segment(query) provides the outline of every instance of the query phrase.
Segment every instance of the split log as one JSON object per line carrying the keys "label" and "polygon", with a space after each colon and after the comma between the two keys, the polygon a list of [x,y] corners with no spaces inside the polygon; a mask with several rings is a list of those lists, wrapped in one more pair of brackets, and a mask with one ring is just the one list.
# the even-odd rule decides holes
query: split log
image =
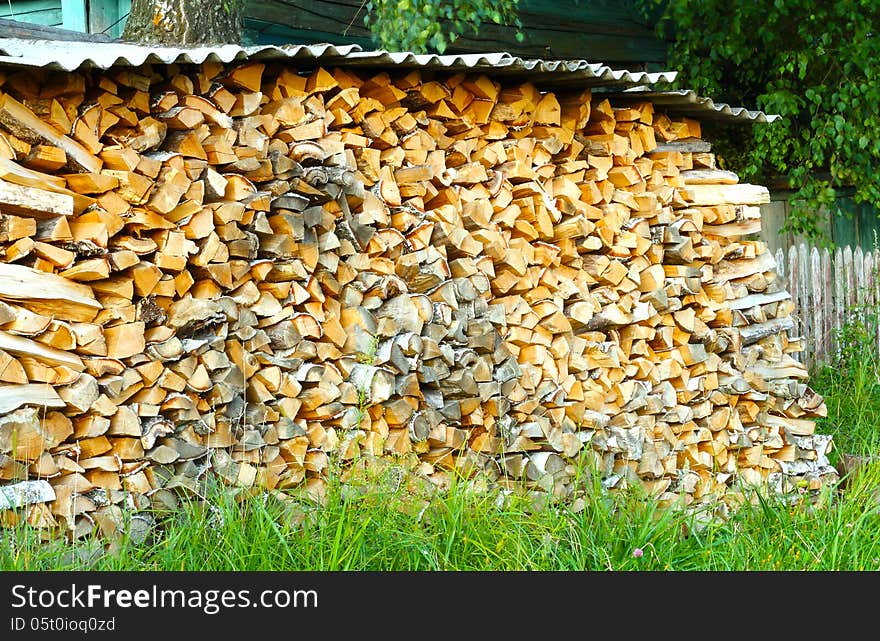
{"label": "split log", "polygon": [[320,497],[329,465],[386,456],[402,457],[440,484],[451,470],[566,498],[579,492],[575,474],[578,458],[592,457],[608,489],[639,483],[662,503],[717,501],[746,481],[815,487],[832,472],[810,420],[826,411],[821,399],[807,391],[789,295],[775,276],[773,258],[760,242],[745,239],[758,231],[767,190],[719,169],[695,119],[670,116],[649,101],[580,92],[558,93],[491,75],[396,73],[349,68],[298,70],[292,62],[209,63],[70,72],[62,94],[33,78],[33,92],[21,95],[22,80],[6,81],[0,107],[0,422],[0,480],[48,475],[57,498],[36,503],[41,522],[56,519],[71,533],[113,528],[111,506],[168,504],[176,491],[196,491],[209,470],[228,483],[271,490],[300,487]]}

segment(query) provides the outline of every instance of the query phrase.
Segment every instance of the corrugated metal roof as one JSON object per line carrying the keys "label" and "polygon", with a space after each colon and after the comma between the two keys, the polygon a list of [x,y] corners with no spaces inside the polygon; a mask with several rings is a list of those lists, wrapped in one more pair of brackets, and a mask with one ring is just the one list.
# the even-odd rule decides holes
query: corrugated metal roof
{"label": "corrugated metal roof", "polygon": [[557,60],[525,59],[505,52],[456,55],[419,54],[378,50],[364,50],[358,45],[335,45],[331,44],[238,46],[233,44],[195,47],[159,47],[120,42],[86,42],[0,38],[0,65],[42,68],[53,70],[106,69],[116,66],[137,67],[144,64],[202,63],[208,61],[227,63],[249,60],[291,60],[300,63],[328,66],[372,68],[430,69],[452,72],[480,72],[521,81],[529,81],[540,87],[560,89],[578,87],[616,90],[620,96],[638,95],[678,113],[706,119],[770,122],[779,117],[715,102],[690,91],[653,91],[645,86],[673,81],[678,73],[670,70],[656,73],[616,69],[583,60]]}
{"label": "corrugated metal roof", "polygon": [[585,60],[556,60],[526,59],[503,52],[491,53],[450,55],[416,54],[405,52],[380,51],[356,51],[346,56],[345,65],[350,66],[370,66],[439,69],[455,72],[466,71],[478,71],[530,81],[537,85],[552,85],[556,87],[567,85],[592,86],[630,86],[673,81],[678,73],[673,70],[654,73],[615,69],[600,63],[591,63]]}
{"label": "corrugated metal roof", "polygon": [[43,40],[8,39],[0,38],[0,64],[43,68],[54,70],[72,71],[82,69],[108,69],[114,66],[137,67],[147,63],[157,64],[190,63],[198,64],[208,61],[227,63],[252,59],[261,60],[286,58],[310,61],[325,61],[329,64],[344,60],[350,53],[362,49],[357,45],[262,46],[246,47],[231,44],[225,45],[177,48],[173,47],[149,46],[118,42],[104,43]]}
{"label": "corrugated metal roof", "polygon": [[710,98],[699,95],[691,90],[679,90],[657,91],[642,87],[636,87],[622,92],[609,92],[605,95],[619,99],[632,98],[642,100],[648,100],[657,106],[662,106],[667,113],[675,115],[689,116],[703,120],[747,121],[763,123],[772,122],[782,117],[776,114],[767,114],[758,110],[748,110],[742,107],[733,107],[725,103],[715,102]]}
{"label": "corrugated metal roof", "polygon": [[531,80],[543,80],[548,83],[572,82],[586,86],[629,86],[673,81],[677,72],[652,73],[613,69],[605,65],[579,60],[556,60],[524,59],[504,52],[458,55],[415,54],[408,52],[391,52],[383,50],[364,50],[358,45],[270,45],[250,46],[226,45],[184,48],[149,46],[116,42],[106,43],[11,39],[0,39],[0,63],[68,71],[93,68],[107,69],[113,66],[139,66],[145,63],[201,63],[207,61],[231,62],[239,60],[265,60],[284,59],[339,66],[418,68],[451,71],[479,71]]}

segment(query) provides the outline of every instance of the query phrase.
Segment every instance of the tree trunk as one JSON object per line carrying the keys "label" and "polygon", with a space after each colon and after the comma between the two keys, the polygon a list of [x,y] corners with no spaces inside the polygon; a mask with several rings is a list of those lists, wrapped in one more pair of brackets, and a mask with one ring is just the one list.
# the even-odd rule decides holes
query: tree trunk
{"label": "tree trunk", "polygon": [[242,39],[242,15],[243,2],[239,0],[139,0],[132,0],[130,13],[122,36],[123,40],[146,44],[167,45],[172,46],[195,45],[241,44]]}

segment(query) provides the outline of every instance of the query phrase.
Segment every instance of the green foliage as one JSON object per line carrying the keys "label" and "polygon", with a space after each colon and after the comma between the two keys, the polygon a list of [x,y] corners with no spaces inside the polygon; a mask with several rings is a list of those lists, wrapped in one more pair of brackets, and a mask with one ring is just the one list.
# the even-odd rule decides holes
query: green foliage
{"label": "green foliage", "polygon": [[143,544],[123,538],[107,551],[94,539],[40,541],[39,533],[23,523],[0,534],[0,571],[84,570],[105,571],[619,571],[880,570],[880,520],[876,493],[880,480],[880,464],[871,464],[836,498],[815,506],[790,504],[765,498],[741,507],[727,522],[702,525],[682,510],[661,510],[657,503],[633,491],[609,494],[593,479],[586,479],[584,502],[579,507],[537,503],[526,493],[504,494],[478,490],[466,479],[454,479],[448,488],[415,487],[390,472],[359,486],[331,479],[323,507],[297,494],[236,492],[231,487],[215,486],[206,491],[204,501],[182,494],[180,510],[163,518],[160,530]]}
{"label": "green foliage", "polygon": [[712,130],[720,162],[746,180],[768,182],[771,178],[783,177],[794,191],[794,211],[785,229],[819,241],[826,240],[816,225],[815,211],[822,205],[835,214],[834,199],[841,186],[855,187],[854,200],[880,206],[880,172],[875,171],[880,155],[880,41],[875,32],[880,20],[880,4],[870,0],[842,0],[834,3],[817,0],[776,0],[772,2],[731,3],[725,0],[635,0],[644,16],[660,16],[656,30],[670,42],[668,65],[678,71],[675,85],[729,103],[783,116],[770,125],[729,125]]}
{"label": "green foliage", "polygon": [[[476,34],[484,23],[504,24],[522,27],[517,11],[519,0],[370,0],[366,2],[365,26],[370,30],[377,45],[388,50],[421,53],[435,51],[442,54],[448,45],[469,30]],[[517,38],[522,40],[522,34],[518,31]]]}
{"label": "green foliage", "polygon": [[880,309],[875,305],[861,305],[848,310],[848,319],[836,333],[838,352],[834,367],[837,371],[838,375],[843,374],[852,378],[860,375],[864,372],[871,372],[875,377],[880,368],[877,354],[869,348],[876,339],[880,322]]}
{"label": "green foliage", "polygon": [[244,0],[223,0],[222,7],[227,14],[232,15],[241,15],[244,7]]}
{"label": "green foliage", "polygon": [[834,460],[842,453],[874,456],[880,449],[880,358],[873,346],[880,331],[880,306],[874,304],[851,309],[845,322],[835,333],[837,352],[834,358],[826,365],[820,367],[811,376],[810,385],[825,398],[828,416],[817,421],[816,431],[833,436],[835,447],[830,458]]}

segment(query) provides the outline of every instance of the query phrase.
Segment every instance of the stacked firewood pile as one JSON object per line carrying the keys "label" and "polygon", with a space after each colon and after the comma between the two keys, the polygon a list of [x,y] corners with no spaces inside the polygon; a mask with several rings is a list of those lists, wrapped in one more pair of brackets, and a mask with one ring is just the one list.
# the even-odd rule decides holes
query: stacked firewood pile
{"label": "stacked firewood pile", "polygon": [[19,519],[76,536],[118,528],[124,511],[170,506],[212,474],[233,485],[322,493],[327,473],[365,457],[393,457],[430,478],[483,473],[500,485],[521,484],[562,498],[573,494],[576,464],[586,456],[610,489],[640,484],[663,503],[730,502],[755,487],[781,492],[818,489],[834,472],[826,458],[831,438],[814,433],[814,421],[825,409],[794,354],[803,347],[793,332],[792,305],[763,243],[746,239],[760,229],[759,205],[769,192],[718,169],[697,121],[654,111],[651,101],[610,101],[597,92],[541,92],[530,82],[496,81],[486,75],[324,68],[302,71],[284,62],[158,66],[67,73],[9,69],[0,74],[0,471],[7,525]]}

